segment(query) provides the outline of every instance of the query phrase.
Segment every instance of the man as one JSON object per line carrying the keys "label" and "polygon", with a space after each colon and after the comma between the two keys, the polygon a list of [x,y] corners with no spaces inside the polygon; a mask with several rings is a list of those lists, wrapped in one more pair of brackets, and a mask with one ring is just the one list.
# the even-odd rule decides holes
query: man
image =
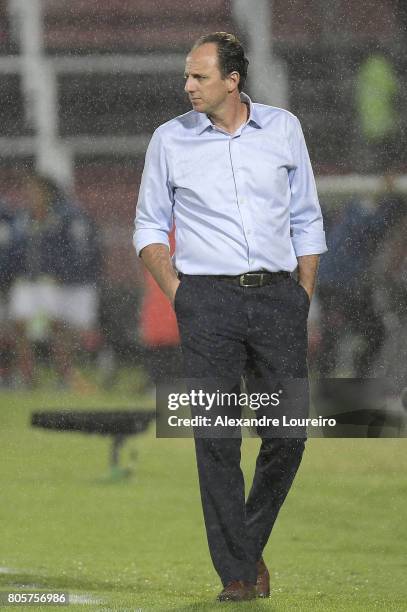
{"label": "man", "polygon": [[23,246],[22,236],[18,229],[15,219],[16,215],[7,204],[0,200],[0,388],[4,386],[9,387],[12,383],[12,360],[15,332],[10,315],[10,289],[15,279],[21,271],[21,258]]}
{"label": "man", "polygon": [[52,357],[60,388],[69,388],[77,376],[73,367],[75,332],[90,330],[96,325],[98,302],[96,284],[100,270],[100,252],[96,228],[91,219],[71,202],[63,191],[48,177],[35,174],[29,177],[27,183],[27,199],[30,206],[19,214],[16,223],[25,243],[21,255],[21,267],[19,277],[12,287],[10,299],[10,310],[18,331],[17,360],[23,384],[29,387],[36,383],[35,361],[31,340],[38,340],[47,335],[51,336]]}
{"label": "man", "polygon": [[[193,379],[217,377],[238,378],[248,369],[264,380],[276,374],[291,378],[306,378],[307,316],[315,282],[319,254],[326,250],[321,214],[308,155],[298,120],[287,111],[254,103],[242,92],[249,62],[239,41],[232,34],[217,33],[199,38],[186,59],[185,86],[193,110],[157,128],[148,148],[136,215],[135,246],[143,261],[175,308],[180,332],[186,378]],[[218,599],[237,601],[270,596],[269,576],[262,554],[278,512],[288,492],[300,462],[304,446],[303,439],[276,439],[263,435],[252,488],[245,504],[243,476],[239,466],[241,437],[223,438],[195,437],[196,454],[205,522],[211,557],[224,587]],[[176,274],[168,251],[168,235],[174,219],[176,228],[175,264],[181,279]],[[299,285],[290,275],[298,267]]]}
{"label": "man", "polygon": [[401,121],[399,114],[399,102],[398,98],[399,88],[397,72],[388,54],[378,50],[375,43],[359,68],[356,78],[355,101],[361,139],[361,153],[359,157],[360,171],[364,173],[373,173],[382,172],[395,165],[401,154],[398,150],[400,140],[398,127]]}
{"label": "man", "polygon": [[369,378],[384,368],[381,355],[386,336],[383,315],[377,307],[375,293],[378,287],[377,274],[373,264],[377,255],[387,242],[390,231],[401,224],[406,212],[406,208],[403,198],[395,191],[391,175],[385,175],[384,180],[384,192],[380,194],[376,207],[372,210],[366,207],[363,202],[353,198],[344,208],[341,219],[337,220],[328,237],[329,252],[323,261],[319,270],[319,281],[318,290],[321,315],[322,344],[318,359],[318,372],[324,376],[334,376],[343,336],[351,331],[359,340],[356,350],[352,356],[352,363],[344,365],[353,371],[353,376],[360,378]]}

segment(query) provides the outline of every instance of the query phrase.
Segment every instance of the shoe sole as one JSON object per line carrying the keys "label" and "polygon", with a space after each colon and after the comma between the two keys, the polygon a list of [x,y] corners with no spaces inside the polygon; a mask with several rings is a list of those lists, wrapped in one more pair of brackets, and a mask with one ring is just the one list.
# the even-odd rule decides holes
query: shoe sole
{"label": "shoe sole", "polygon": [[232,601],[236,602],[243,601],[251,601],[255,599],[258,596],[254,595],[252,596],[251,596],[240,598],[231,597],[219,598],[218,599],[219,602],[225,602]]}
{"label": "shoe sole", "polygon": [[246,595],[248,596],[242,597],[237,597],[232,595],[228,596],[229,595],[222,596],[218,596],[217,600],[220,602],[229,601],[247,601],[256,599],[258,593],[254,592],[251,594]]}

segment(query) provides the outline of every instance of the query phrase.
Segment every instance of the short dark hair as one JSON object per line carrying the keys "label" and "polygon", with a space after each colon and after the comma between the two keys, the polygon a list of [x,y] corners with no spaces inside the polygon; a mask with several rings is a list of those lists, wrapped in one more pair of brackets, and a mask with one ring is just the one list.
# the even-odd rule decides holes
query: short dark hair
{"label": "short dark hair", "polygon": [[239,92],[242,92],[246,79],[249,62],[245,55],[243,47],[240,41],[232,34],[224,32],[217,32],[201,36],[194,44],[192,49],[196,49],[204,44],[211,43],[215,43],[217,47],[219,67],[223,79],[231,73],[235,71],[239,73],[240,77],[238,88]]}

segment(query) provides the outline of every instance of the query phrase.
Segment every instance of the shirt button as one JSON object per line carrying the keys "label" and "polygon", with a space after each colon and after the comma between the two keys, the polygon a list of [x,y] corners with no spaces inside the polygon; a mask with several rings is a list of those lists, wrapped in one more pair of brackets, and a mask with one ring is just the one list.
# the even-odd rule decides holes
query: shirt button
{"label": "shirt button", "polygon": [[243,198],[241,198],[240,202],[241,204],[245,204],[246,200]]}
{"label": "shirt button", "polygon": [[250,230],[248,230],[247,234],[250,235],[251,235],[252,231]]}

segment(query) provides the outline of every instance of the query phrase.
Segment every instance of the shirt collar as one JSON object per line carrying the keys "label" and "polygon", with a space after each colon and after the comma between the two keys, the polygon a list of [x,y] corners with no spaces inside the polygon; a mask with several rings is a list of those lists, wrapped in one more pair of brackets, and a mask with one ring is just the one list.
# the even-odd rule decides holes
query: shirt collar
{"label": "shirt collar", "polygon": [[[249,96],[241,91],[240,96],[241,101],[249,105],[249,117],[247,123],[252,124],[258,127],[258,128],[262,128],[262,126],[258,111],[252,102]],[[200,135],[208,128],[214,126],[206,114],[196,112],[196,133]]]}
{"label": "shirt collar", "polygon": [[240,96],[241,101],[247,103],[249,106],[249,116],[248,123],[251,123],[255,125],[260,128],[263,128],[262,123],[260,118],[259,115],[257,107],[255,107],[251,99],[246,93],[242,92],[241,91]]}

